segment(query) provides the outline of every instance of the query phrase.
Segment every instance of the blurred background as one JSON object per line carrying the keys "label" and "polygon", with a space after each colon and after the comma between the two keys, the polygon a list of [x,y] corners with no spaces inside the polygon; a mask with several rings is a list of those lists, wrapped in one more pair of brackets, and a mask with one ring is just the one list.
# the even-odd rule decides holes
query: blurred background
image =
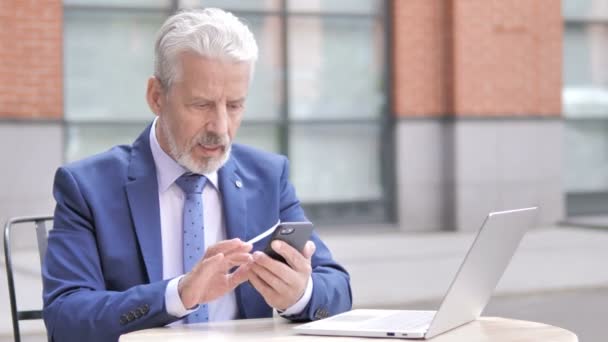
{"label": "blurred background", "polygon": [[[51,193],[54,171],[60,165],[97,153],[117,144],[130,144],[153,118],[144,98],[146,81],[153,71],[153,45],[156,32],[166,18],[181,8],[220,7],[244,19],[256,37],[261,51],[244,119],[236,141],[289,156],[292,180],[310,219],[352,275],[355,307],[436,308],[484,217],[489,211],[536,205],[542,207],[536,228],[527,235],[484,314],[539,321],[572,330],[584,341],[603,341],[600,329],[608,314],[608,183],[608,0],[86,0],[0,0],[0,221],[21,215],[52,214],[54,203]],[[39,269],[33,231],[22,231],[13,240],[19,305],[34,308],[41,306]],[[12,339],[5,278],[0,280],[0,341]],[[26,340],[44,341],[42,323],[23,324]]]}

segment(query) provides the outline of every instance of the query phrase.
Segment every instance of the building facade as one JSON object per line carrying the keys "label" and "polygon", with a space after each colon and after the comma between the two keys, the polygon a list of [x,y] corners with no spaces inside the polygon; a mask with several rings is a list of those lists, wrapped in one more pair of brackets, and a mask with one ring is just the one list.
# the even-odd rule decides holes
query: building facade
{"label": "building facade", "polygon": [[[164,20],[178,9],[206,6],[222,7],[245,19],[259,41],[260,57],[238,141],[286,155],[291,159],[291,178],[310,217],[321,225],[348,226],[361,223],[394,223],[403,231],[475,230],[488,211],[533,205],[541,205],[540,225],[563,221],[574,192],[579,202],[608,190],[608,182],[599,180],[577,192],[576,181],[592,175],[580,153],[591,138],[597,141],[598,150],[608,145],[608,135],[602,121],[570,146],[572,129],[565,94],[572,94],[578,73],[571,63],[585,63],[586,55],[575,55],[589,23],[575,20],[566,13],[595,13],[596,9],[552,0],[525,1],[517,0],[262,0],[258,1],[124,0],[67,0],[29,1],[11,0],[0,3],[0,143],[3,159],[0,200],[0,217],[51,212],[53,205],[51,190],[54,171],[58,165],[102,151],[117,143],[130,143],[153,117],[145,103],[145,81],[152,72],[154,35]],[[594,59],[602,65],[602,38],[592,47]],[[595,88],[582,95],[603,90],[600,75]],[[605,156],[593,161],[606,168]],[[583,161],[573,171],[571,159]],[[603,30],[595,27],[595,37],[603,37]]]}

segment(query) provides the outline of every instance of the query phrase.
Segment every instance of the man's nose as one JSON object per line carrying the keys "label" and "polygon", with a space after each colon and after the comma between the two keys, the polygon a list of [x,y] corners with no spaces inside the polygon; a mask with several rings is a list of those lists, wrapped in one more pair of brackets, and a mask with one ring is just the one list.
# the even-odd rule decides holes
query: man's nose
{"label": "man's nose", "polygon": [[207,124],[207,130],[215,133],[221,135],[227,133],[228,127],[228,114],[225,105],[217,105],[213,115],[210,119]]}

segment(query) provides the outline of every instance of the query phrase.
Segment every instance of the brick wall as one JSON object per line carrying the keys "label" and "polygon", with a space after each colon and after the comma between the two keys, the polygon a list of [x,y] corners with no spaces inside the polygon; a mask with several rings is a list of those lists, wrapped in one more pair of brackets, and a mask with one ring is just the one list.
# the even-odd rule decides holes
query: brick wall
{"label": "brick wall", "polygon": [[417,116],[435,116],[442,115],[449,111],[451,97],[451,74],[450,21],[450,7],[447,0],[393,0],[393,31],[394,63],[393,68],[394,76],[394,107],[398,115]]}
{"label": "brick wall", "polygon": [[394,63],[394,109],[398,116],[432,116],[447,115],[470,116],[534,116],[559,115],[561,111],[562,25],[560,1],[550,0],[393,0],[395,58]]}
{"label": "brick wall", "polygon": [[60,118],[63,114],[62,37],[62,0],[0,0],[0,117],[9,118],[40,118],[53,119]]}

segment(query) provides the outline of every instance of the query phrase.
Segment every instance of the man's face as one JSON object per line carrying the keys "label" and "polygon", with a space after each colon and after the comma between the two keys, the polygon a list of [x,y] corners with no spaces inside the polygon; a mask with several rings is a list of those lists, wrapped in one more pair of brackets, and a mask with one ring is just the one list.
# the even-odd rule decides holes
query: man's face
{"label": "man's face", "polygon": [[162,94],[158,99],[159,108],[157,113],[159,117],[156,133],[161,147],[180,164],[195,173],[211,173],[220,168],[229,158],[231,144],[240,125],[250,80],[250,63],[237,63],[199,56],[192,53],[182,53],[179,57],[179,77],[168,90],[161,90]]}

